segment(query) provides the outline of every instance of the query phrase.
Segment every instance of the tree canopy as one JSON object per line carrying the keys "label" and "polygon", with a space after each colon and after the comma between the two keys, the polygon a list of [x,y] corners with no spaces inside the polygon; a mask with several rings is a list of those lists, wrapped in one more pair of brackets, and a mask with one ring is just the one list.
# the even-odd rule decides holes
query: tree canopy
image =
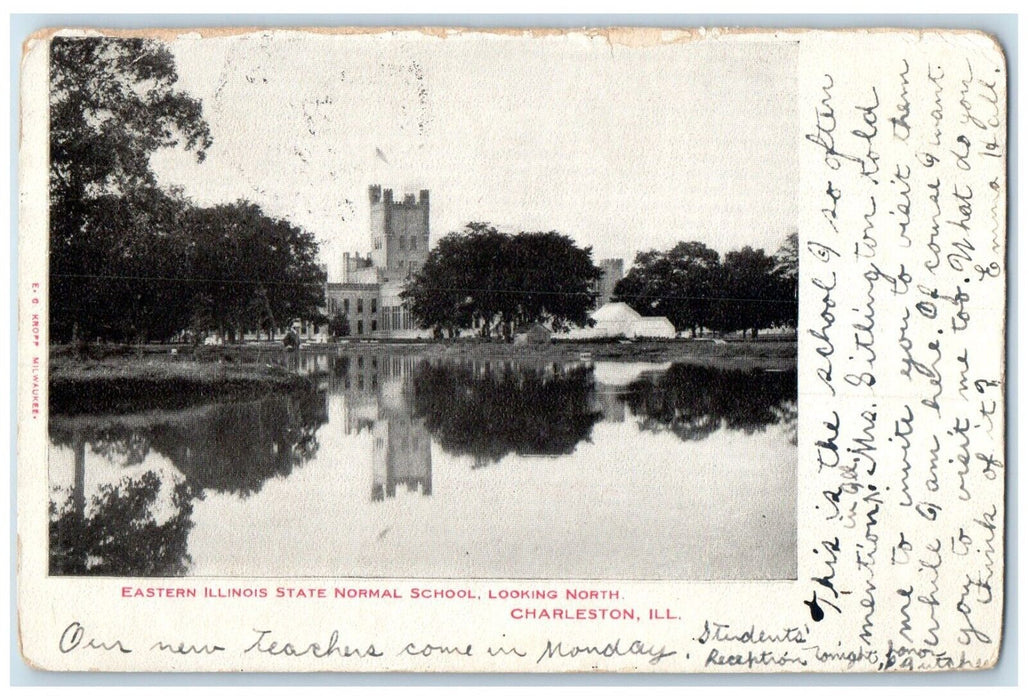
{"label": "tree canopy", "polygon": [[618,299],[627,303],[640,313],[649,316],[665,316],[679,329],[690,329],[695,333],[696,328],[707,324],[712,312],[712,305],[719,274],[721,273],[719,253],[699,242],[681,242],[665,253],[654,251],[643,252],[638,255],[633,266],[616,287],[615,293]]}
{"label": "tree canopy", "polygon": [[185,203],[157,189],[149,158],[157,149],[181,146],[193,151],[201,161],[212,141],[198,101],[173,89],[178,77],[171,54],[161,42],[141,39],[58,37],[51,42],[50,101],[50,273],[51,333],[58,340],[81,334],[123,340],[147,331],[162,335],[168,325],[181,327],[180,307],[168,283],[181,275],[186,245],[174,227]]}
{"label": "tree canopy", "polygon": [[283,220],[266,216],[256,204],[241,201],[234,204],[195,209],[190,212],[186,225],[190,239],[194,297],[192,326],[199,328],[217,328],[223,335],[258,330],[269,332],[285,326],[294,318],[314,319],[324,298],[325,273],[319,268],[316,258],[318,247],[313,235]]}
{"label": "tree canopy", "polygon": [[150,157],[161,148],[184,148],[202,161],[213,142],[199,101],[176,89],[178,77],[173,57],[165,45],[157,40],[101,37],[57,37],[51,42],[50,101],[50,302],[51,338],[56,342],[97,339],[124,342],[168,339],[189,327],[252,330],[286,326],[294,317],[314,318],[321,303],[324,279],[316,263],[317,245],[312,235],[280,219],[266,216],[256,205],[244,202],[201,209],[188,202],[180,193],[160,186],[150,166]]}
{"label": "tree canopy", "polygon": [[700,242],[680,242],[668,251],[646,251],[638,254],[630,271],[615,287],[614,299],[627,303],[642,315],[664,315],[680,330],[688,329],[695,335],[698,329],[705,328],[720,332],[747,330],[754,334],[760,329],[778,326],[795,326],[797,321],[798,259],[797,234],[792,233],[774,257],[748,246],[725,254],[723,260],[718,253]]}
{"label": "tree canopy", "polygon": [[461,232],[451,233],[441,239],[429,254],[427,260],[402,293],[420,326],[453,335],[461,329],[480,327],[486,336],[497,330],[509,339],[517,327],[527,323],[547,322],[557,331],[572,325],[587,325],[596,297],[595,285],[603,272],[593,264],[591,248],[579,248],[569,236],[553,231],[509,234],[483,223],[471,223]]}

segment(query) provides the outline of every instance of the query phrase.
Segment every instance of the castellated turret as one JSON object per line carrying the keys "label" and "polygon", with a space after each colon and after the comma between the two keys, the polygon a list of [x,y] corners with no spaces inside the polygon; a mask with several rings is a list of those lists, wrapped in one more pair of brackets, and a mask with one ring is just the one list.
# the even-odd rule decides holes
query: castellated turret
{"label": "castellated turret", "polygon": [[383,281],[405,279],[416,272],[426,260],[429,249],[429,190],[420,190],[419,195],[406,194],[394,199],[393,189],[385,189],[376,184],[369,187],[370,218],[370,228],[372,247],[371,257],[375,266],[381,272]]}

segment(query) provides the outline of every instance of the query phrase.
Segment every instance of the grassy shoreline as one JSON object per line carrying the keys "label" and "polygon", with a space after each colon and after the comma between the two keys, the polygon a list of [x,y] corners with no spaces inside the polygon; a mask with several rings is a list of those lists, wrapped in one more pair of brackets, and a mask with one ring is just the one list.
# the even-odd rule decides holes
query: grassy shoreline
{"label": "grassy shoreline", "polygon": [[600,342],[592,341],[565,342],[535,345],[518,345],[498,343],[457,344],[436,344],[419,353],[427,357],[511,360],[573,361],[587,358],[595,361],[667,363],[671,362],[699,363],[718,368],[787,370],[796,368],[796,342],[775,340],[716,343],[710,341],[677,340],[671,341]]}
{"label": "grassy shoreline", "polygon": [[[51,411],[69,415],[101,409],[114,412],[145,407],[174,409],[205,402],[252,399],[268,395],[310,390],[314,386],[312,378],[285,369],[288,359],[280,346],[270,344],[193,348],[160,345],[136,347],[92,347],[82,355],[61,347],[51,348],[49,386]],[[366,355],[379,356],[403,355],[432,359],[547,362],[596,361],[669,363],[674,362],[694,363],[720,369],[791,371],[796,369],[796,341],[770,340],[724,342],[677,340],[673,341],[600,342],[594,341],[564,342],[533,345],[475,341],[399,342],[355,342],[308,346],[300,354]]]}
{"label": "grassy shoreline", "polygon": [[174,409],[212,401],[253,399],[275,393],[289,393],[308,390],[313,387],[311,380],[279,367],[253,363],[247,364],[204,362],[189,360],[171,362],[160,359],[123,356],[95,360],[64,357],[50,358],[49,399],[51,411],[67,415],[94,411],[98,408],[111,412],[129,411],[143,407]]}
{"label": "grassy shoreline", "polygon": [[[299,354],[382,354],[424,357],[446,357],[479,359],[508,358],[516,359],[573,360],[588,352],[592,359],[619,361],[687,361],[692,359],[731,358],[758,360],[796,360],[797,340],[773,338],[718,341],[707,339],[646,340],[627,341],[609,340],[565,340],[539,344],[521,344],[473,339],[445,340],[353,340],[334,343],[304,344]],[[69,346],[52,346],[50,354],[52,366],[55,359],[66,361],[140,361],[149,358],[192,360],[202,363],[221,362],[255,364],[279,363],[286,356],[281,343],[265,342],[230,345],[193,347],[182,345],[158,344],[135,346],[91,346],[81,355]]]}

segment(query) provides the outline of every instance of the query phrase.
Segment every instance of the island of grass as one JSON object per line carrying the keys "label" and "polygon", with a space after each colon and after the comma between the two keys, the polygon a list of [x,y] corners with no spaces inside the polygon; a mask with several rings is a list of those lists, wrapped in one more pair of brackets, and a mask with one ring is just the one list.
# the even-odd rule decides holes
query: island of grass
{"label": "island of grass", "polygon": [[50,357],[49,398],[51,412],[71,415],[76,413],[101,411],[115,413],[146,408],[176,409],[207,402],[254,399],[271,394],[293,393],[312,390],[313,386],[311,379],[272,364],[252,362],[245,363],[189,360],[171,361],[161,357],[124,355],[95,359],[65,356]]}

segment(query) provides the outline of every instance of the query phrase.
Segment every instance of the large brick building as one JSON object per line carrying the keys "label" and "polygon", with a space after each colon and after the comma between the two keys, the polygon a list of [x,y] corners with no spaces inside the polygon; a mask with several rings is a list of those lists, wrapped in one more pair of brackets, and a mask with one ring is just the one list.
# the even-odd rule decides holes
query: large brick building
{"label": "large brick building", "polygon": [[[406,283],[425,264],[430,248],[430,211],[429,190],[423,189],[417,194],[405,194],[402,199],[395,199],[393,191],[376,184],[369,187],[370,227],[371,254],[343,253],[339,275],[326,283],[324,313],[330,319],[340,313],[347,319],[349,339],[428,337],[432,332],[417,328],[400,295]],[[595,288],[598,295],[597,307],[610,302],[615,286],[625,273],[622,259],[603,259],[599,265],[603,273]],[[329,339],[328,327],[300,322],[296,329],[304,341],[324,341]]]}
{"label": "large brick building", "polygon": [[393,191],[372,184],[369,188],[371,254],[367,256],[345,253],[343,257],[340,278],[326,284],[326,313],[330,318],[339,313],[347,318],[350,336],[357,338],[392,337],[413,337],[427,333],[417,329],[400,297],[400,293],[409,278],[420,269],[428,255],[430,244],[430,207],[428,190],[421,190],[418,195],[406,194],[402,200],[394,199]]}

